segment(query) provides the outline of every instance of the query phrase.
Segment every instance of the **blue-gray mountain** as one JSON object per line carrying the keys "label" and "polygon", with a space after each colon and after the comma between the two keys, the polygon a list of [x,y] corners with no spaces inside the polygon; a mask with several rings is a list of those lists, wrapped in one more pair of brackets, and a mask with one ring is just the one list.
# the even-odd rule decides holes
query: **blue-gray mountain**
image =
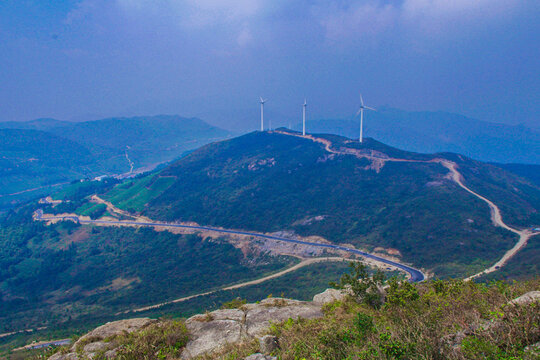
{"label": "blue-gray mountain", "polygon": [[[507,163],[519,163],[540,164],[540,130],[520,125],[509,125],[480,121],[456,114],[441,112],[409,112],[388,108],[382,108],[376,112],[370,111],[365,114],[364,135],[375,138],[389,145],[407,150],[426,153],[443,152],[456,152],[483,161]],[[309,120],[308,127],[309,133],[331,133],[353,138],[359,138],[359,121],[348,119]],[[296,130],[301,129],[301,123],[294,126]]]}
{"label": "blue-gray mountain", "polygon": [[86,177],[129,172],[132,164],[135,169],[149,167],[178,158],[187,151],[208,143],[229,136],[229,132],[212,126],[199,119],[163,115],[157,116],[126,118],[114,118],[77,123],[47,119],[40,119],[28,122],[0,122],[0,207],[9,205],[22,197],[39,194],[39,189],[34,191],[11,196],[11,194]]}

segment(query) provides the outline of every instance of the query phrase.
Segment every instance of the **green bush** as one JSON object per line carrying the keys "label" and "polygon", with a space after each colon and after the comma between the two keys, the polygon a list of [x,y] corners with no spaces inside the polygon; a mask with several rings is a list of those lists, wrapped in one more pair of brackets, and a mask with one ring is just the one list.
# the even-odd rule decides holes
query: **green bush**
{"label": "green bush", "polygon": [[349,289],[357,300],[362,302],[372,307],[377,308],[381,306],[383,302],[383,295],[380,289],[384,282],[385,276],[382,271],[378,270],[372,275],[369,273],[368,268],[363,262],[351,262],[350,265],[349,273],[343,274],[339,283],[331,283],[330,285],[339,289]]}
{"label": "green bush", "polygon": [[182,350],[189,340],[188,331],[184,323],[179,321],[168,321],[155,324],[139,332],[128,334],[112,340],[121,345],[115,358],[121,360],[159,359],[167,359],[178,358]]}
{"label": "green bush", "polygon": [[387,290],[386,299],[386,304],[393,305],[399,305],[403,306],[416,300],[419,298],[419,294],[417,288],[412,284],[407,281],[400,281],[395,278],[391,278],[389,282],[389,286]]}

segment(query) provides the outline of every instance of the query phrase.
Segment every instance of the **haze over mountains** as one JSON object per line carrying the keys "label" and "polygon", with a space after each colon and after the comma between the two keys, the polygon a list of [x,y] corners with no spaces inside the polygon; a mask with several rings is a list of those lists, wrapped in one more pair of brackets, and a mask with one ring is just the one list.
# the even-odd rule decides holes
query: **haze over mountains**
{"label": "haze over mountains", "polygon": [[[476,120],[457,114],[442,112],[410,112],[389,108],[381,108],[376,111],[369,111],[365,112],[364,134],[392,146],[407,150],[425,153],[446,152],[459,153],[478,160],[491,162],[540,164],[540,130],[522,125],[510,125]],[[331,133],[353,138],[359,138],[359,120],[331,119],[316,119],[308,121],[308,128],[310,133]],[[300,130],[302,124],[296,124],[293,129]]]}
{"label": "haze over mountains", "polygon": [[0,123],[0,137],[2,141],[0,145],[0,197],[0,203],[10,202],[6,195],[53,184],[63,183],[82,178],[125,173],[129,172],[133,164],[133,170],[149,167],[172,160],[180,156],[186,151],[210,142],[229,136],[229,132],[212,126],[196,118],[185,118],[177,116],[150,116],[152,117],[114,118],[77,123],[46,119],[40,119],[28,122],[8,122]]}

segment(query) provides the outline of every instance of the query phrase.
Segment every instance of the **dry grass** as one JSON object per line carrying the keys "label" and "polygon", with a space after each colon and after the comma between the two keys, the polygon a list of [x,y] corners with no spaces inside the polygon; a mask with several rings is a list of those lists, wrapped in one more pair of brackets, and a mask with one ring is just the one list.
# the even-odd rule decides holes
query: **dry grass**
{"label": "dry grass", "polygon": [[[407,297],[410,287],[394,296],[404,296],[406,300],[386,304],[378,310],[350,299],[324,306],[325,315],[322,319],[306,320],[289,320],[272,328],[272,333],[279,337],[280,349],[275,354],[281,360],[389,359],[521,359],[534,358],[524,352],[526,346],[540,341],[540,308],[538,303],[525,306],[508,305],[509,301],[527,292],[540,289],[540,279],[511,284],[497,283],[488,285],[459,281],[436,281],[413,286],[418,296]],[[226,357],[222,359],[236,359],[239,357]]]}

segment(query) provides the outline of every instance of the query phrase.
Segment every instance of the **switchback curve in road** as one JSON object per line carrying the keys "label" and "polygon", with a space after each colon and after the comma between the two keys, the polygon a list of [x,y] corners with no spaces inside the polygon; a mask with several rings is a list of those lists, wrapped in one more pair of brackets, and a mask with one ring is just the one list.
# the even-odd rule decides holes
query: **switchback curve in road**
{"label": "switchback curve in road", "polygon": [[450,160],[437,158],[430,160],[421,160],[401,159],[386,157],[379,157],[357,151],[357,149],[348,149],[347,152],[334,149],[330,140],[309,135],[303,135],[296,133],[281,131],[276,131],[277,133],[304,138],[323,144],[326,150],[331,153],[346,155],[353,155],[360,157],[378,161],[403,162],[438,163],[448,169],[454,182],[463,189],[486,203],[489,207],[491,220],[494,225],[505,229],[519,236],[518,240],[515,245],[504,254],[495,264],[484,270],[465,279],[467,281],[471,280],[480,276],[486,274],[499,270],[503,266],[518,252],[526,245],[530,237],[540,234],[540,232],[532,232],[526,229],[520,230],[511,227],[504,223],[500,210],[497,205],[485,197],[468,188],[464,183],[462,174],[458,170],[458,165]]}
{"label": "switchback curve in road", "polygon": [[161,222],[153,221],[131,220],[92,220],[84,219],[76,215],[58,216],[45,215],[42,210],[37,210],[34,215],[35,219],[41,221],[69,220],[83,224],[108,225],[131,226],[137,226],[181,228],[184,229],[208,231],[226,234],[249,236],[264,239],[286,242],[290,243],[343,251],[385,264],[396,268],[409,274],[409,282],[420,282],[425,280],[425,276],[423,272],[410,266],[359,250],[334,244],[319,243],[296,239],[287,238],[273,235],[237,230],[219,228],[204,226]]}

